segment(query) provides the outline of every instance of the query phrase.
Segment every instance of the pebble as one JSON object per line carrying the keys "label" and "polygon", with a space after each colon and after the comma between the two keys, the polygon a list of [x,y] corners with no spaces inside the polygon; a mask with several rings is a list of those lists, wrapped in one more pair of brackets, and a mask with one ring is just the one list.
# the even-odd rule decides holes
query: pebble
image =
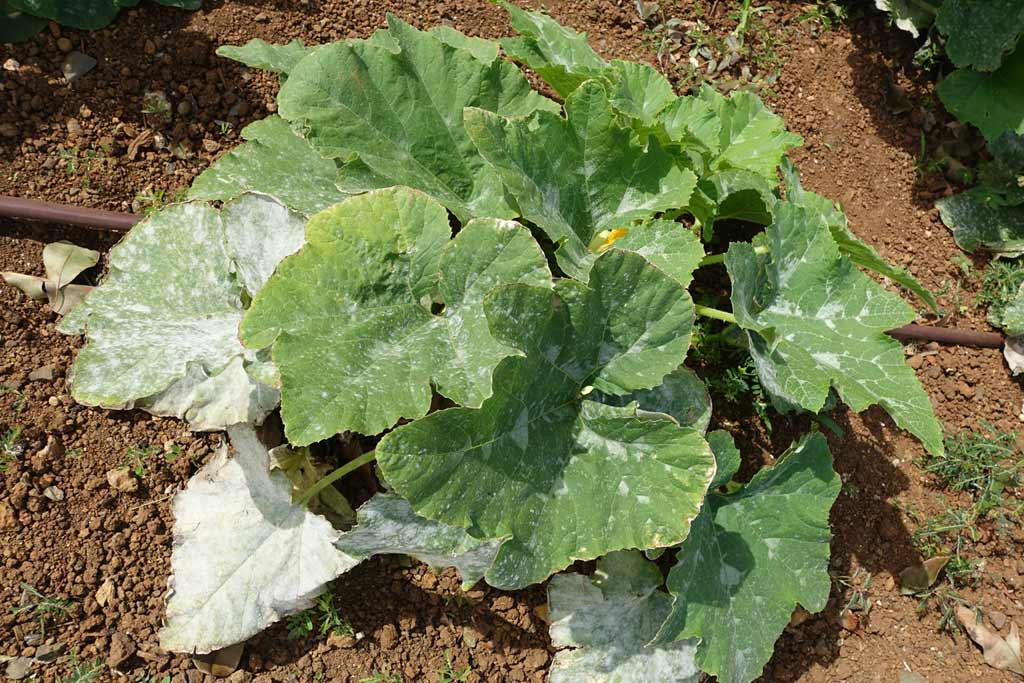
{"label": "pebble", "polygon": [[15,528],[18,526],[18,521],[16,512],[10,503],[4,501],[0,503],[0,529]]}
{"label": "pebble", "polygon": [[66,126],[68,133],[71,138],[77,138],[81,136],[83,132],[83,130],[80,124],[77,119],[71,118],[67,120]]}
{"label": "pebble", "polygon": [[398,638],[397,630],[393,624],[385,624],[381,630],[378,639],[379,645],[382,650],[389,650],[393,648],[397,642]]}
{"label": "pebble", "polygon": [[67,53],[71,51],[73,47],[73,43],[68,37],[62,37],[57,40],[57,45],[61,52]]}
{"label": "pebble", "polygon": [[37,662],[44,663],[53,663],[64,652],[65,646],[60,643],[53,643],[51,644],[44,644],[38,647],[35,652],[34,657]]}
{"label": "pebble", "polygon": [[57,502],[63,501],[65,497],[64,491],[58,487],[54,486],[44,488],[43,495],[50,500]]}
{"label": "pebble", "polygon": [[115,669],[135,654],[137,647],[130,637],[121,631],[116,631],[111,639],[110,651],[106,659],[106,663],[110,668]]}
{"label": "pebble", "polygon": [[97,64],[97,60],[89,55],[76,51],[71,51],[65,58],[62,64],[62,72],[65,78],[70,82],[77,80],[94,69]]}
{"label": "pebble", "polygon": [[106,474],[106,478],[109,485],[116,490],[127,493],[132,493],[138,490],[139,486],[139,482],[131,473],[127,468],[122,467],[109,470]]}
{"label": "pebble", "polygon": [[33,661],[30,657],[15,657],[8,661],[5,672],[7,678],[13,680],[20,680],[26,678],[30,673]]}
{"label": "pebble", "polygon": [[3,66],[3,70],[8,71],[15,72],[19,70],[21,66],[19,62],[12,58],[9,58],[4,61]]}

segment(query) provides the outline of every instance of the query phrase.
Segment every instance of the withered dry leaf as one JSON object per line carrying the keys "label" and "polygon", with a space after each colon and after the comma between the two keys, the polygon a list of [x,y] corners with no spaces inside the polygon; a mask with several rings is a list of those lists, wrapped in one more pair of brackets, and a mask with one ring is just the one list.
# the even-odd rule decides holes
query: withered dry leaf
{"label": "withered dry leaf", "polygon": [[1011,623],[1010,632],[1006,639],[1001,637],[979,622],[976,611],[961,605],[956,608],[956,616],[972,640],[982,649],[985,662],[996,669],[1011,671],[1020,675],[1024,675],[1024,664],[1021,659],[1020,640],[1018,629],[1015,623]]}
{"label": "withered dry leaf", "polygon": [[65,315],[75,308],[88,294],[94,288],[90,286],[71,284],[74,279],[85,270],[96,265],[100,256],[99,252],[81,247],[65,241],[47,244],[43,251],[43,262],[46,275],[42,277],[3,271],[0,275],[6,283],[17,288],[34,300],[47,300],[51,309],[61,315]]}
{"label": "withered dry leaf", "polygon": [[901,594],[910,595],[926,591],[934,584],[943,568],[947,565],[951,557],[946,555],[931,558],[921,563],[913,565],[901,571],[899,577]]}

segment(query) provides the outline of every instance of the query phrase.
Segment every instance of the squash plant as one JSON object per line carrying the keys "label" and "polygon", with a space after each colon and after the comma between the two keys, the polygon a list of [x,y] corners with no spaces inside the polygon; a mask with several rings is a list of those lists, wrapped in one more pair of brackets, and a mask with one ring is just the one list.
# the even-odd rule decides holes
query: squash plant
{"label": "squash plant", "polygon": [[[164,647],[202,653],[241,641],[309,603],[328,581],[375,553],[404,553],[460,569],[464,580],[513,590],[544,581],[578,561],[600,558],[595,576],[557,575],[550,588],[554,640],[569,647],[554,660],[551,681],[645,680],[696,681],[705,672],[726,683],[751,681],[760,674],[795,605],[820,611],[829,596],[829,512],[841,485],[822,434],[809,433],[747,483],[733,481],[741,458],[728,432],[707,431],[713,409],[702,381],[685,365],[698,315],[726,328],[748,352],[777,410],[819,412],[836,397],[858,411],[876,403],[937,454],[943,442],[927,396],[886,330],[914,319],[911,307],[860,270],[873,269],[935,304],[929,292],[854,236],[833,203],[804,189],[783,155],[801,141],[751,93],[676,95],[664,77],[648,65],[601,59],[578,33],[504,2],[519,35],[499,43],[466,36],[446,27],[421,32],[394,17],[370,38],[313,47],[253,42],[221,53],[281,75],[278,114],[246,127],[244,142],[195,180],[189,201],[155,212],[110,252],[108,278],[61,326],[88,338],[73,368],[73,395],[87,405],[140,408],[189,420],[196,429],[228,429],[235,456],[219,453],[174,501],[177,524]],[[332,482],[374,459],[387,489],[360,508],[354,528],[337,530],[318,511],[345,512]],[[306,447],[344,432],[381,437],[376,448],[317,481]],[[692,275],[697,268],[724,269],[732,284],[731,311],[705,307]],[[288,445],[268,452],[251,431],[279,403]],[[765,226],[751,241],[729,240],[733,219]],[[658,568],[637,551],[673,556],[665,592]],[[535,91],[513,61],[541,76],[558,100]]]}

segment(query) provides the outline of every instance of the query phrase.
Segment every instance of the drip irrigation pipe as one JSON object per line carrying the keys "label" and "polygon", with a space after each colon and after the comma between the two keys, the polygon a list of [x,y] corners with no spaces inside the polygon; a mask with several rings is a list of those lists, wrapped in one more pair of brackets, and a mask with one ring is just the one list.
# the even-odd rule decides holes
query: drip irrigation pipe
{"label": "drip irrigation pipe", "polygon": [[[0,217],[37,220],[119,232],[126,232],[143,217],[136,214],[114,212],[6,196],[0,196]],[[914,324],[890,330],[886,333],[899,340],[933,341],[943,344],[991,348],[1001,348],[1005,340],[1002,334]]]}

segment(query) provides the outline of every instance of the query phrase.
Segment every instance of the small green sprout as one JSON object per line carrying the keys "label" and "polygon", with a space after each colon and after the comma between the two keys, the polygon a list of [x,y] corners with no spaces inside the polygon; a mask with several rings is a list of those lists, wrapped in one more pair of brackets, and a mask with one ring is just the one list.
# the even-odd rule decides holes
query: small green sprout
{"label": "small green sprout", "polygon": [[46,596],[33,586],[27,583],[21,582],[20,586],[23,592],[20,606],[11,609],[14,615],[29,614],[38,619],[40,636],[45,637],[47,623],[59,623],[68,619],[70,615],[70,610],[74,603],[67,599],[55,596]]}
{"label": "small green sprout", "polygon": [[471,672],[471,668],[468,665],[458,670],[454,669],[453,661],[449,651],[445,651],[445,665],[438,674],[438,683],[464,683]]}

